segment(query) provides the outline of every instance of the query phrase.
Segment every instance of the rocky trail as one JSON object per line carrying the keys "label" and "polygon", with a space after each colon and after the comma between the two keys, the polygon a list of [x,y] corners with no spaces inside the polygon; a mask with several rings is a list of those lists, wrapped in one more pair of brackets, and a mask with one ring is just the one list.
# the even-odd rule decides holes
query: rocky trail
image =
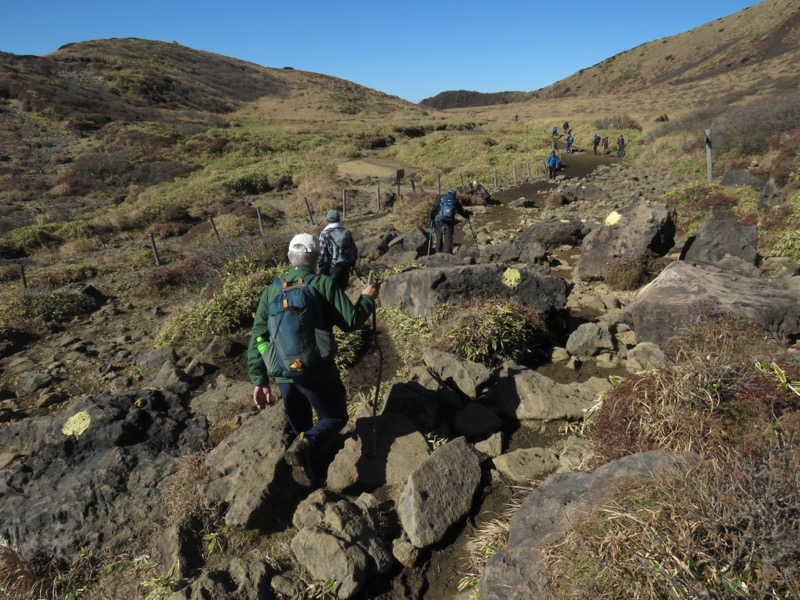
{"label": "rocky trail", "polygon": [[[564,168],[556,181],[532,181],[494,193],[492,204],[475,207],[470,229],[459,228],[460,247],[453,256],[427,256],[427,238],[417,230],[386,236],[378,218],[369,218],[375,233],[357,242],[382,265],[420,263],[426,267],[390,276],[382,285],[380,303],[429,318],[436,303],[472,296],[508,296],[558,317],[552,345],[536,369],[507,363],[495,371],[430,347],[408,379],[393,379],[399,361],[385,325],[378,323],[378,349],[369,334],[364,358],[347,376],[348,390],[363,397],[340,441],[317,469],[327,474],[325,485],[311,490],[295,480],[281,457],[285,444],[285,419],[279,406],[257,413],[252,406],[244,356],[246,329],[217,337],[195,356],[155,347],[155,335],[181,302],[132,295],[147,267],[94,279],[77,291],[98,297],[96,311],[29,345],[0,347],[0,536],[26,556],[45,548],[67,563],[85,548],[98,559],[108,552],[150,552],[162,571],[192,584],[168,598],[311,598],[325,581],[335,582],[337,598],[467,600],[471,587],[459,588],[464,579],[478,581],[469,560],[470,540],[485,525],[503,516],[512,500],[521,506],[517,533],[502,558],[484,570],[481,598],[532,597],[541,575],[528,556],[537,542],[537,522],[565,528],[569,516],[557,501],[533,501],[532,484],[557,471],[572,492],[547,487],[550,499],[589,488],[584,505],[603,501],[609,483],[621,472],[643,477],[679,467],[681,460],[657,454],[607,466],[591,475],[580,472],[589,456],[586,441],[566,434],[565,423],[578,421],[610,383],[607,378],[665,364],[659,345],[669,333],[651,314],[670,324],[705,281],[737,307],[750,307],[786,335],[799,334],[798,272],[773,266],[764,280],[742,250],[735,267],[705,266],[678,261],[684,240],[675,240],[671,213],[657,199],[683,181],[667,172],[645,172],[615,158],[580,152],[563,157]],[[655,251],[667,262],[677,306],[664,310],[666,299],[649,305],[633,291],[618,291],[604,282],[604,270],[618,256]],[[221,515],[215,531],[204,531],[195,517],[175,517],[173,482],[185,475],[185,455],[199,455],[198,477],[182,495],[194,509],[217,507]],[[250,541],[223,555],[203,551],[203,537],[224,530],[256,531]],[[370,393],[379,369],[390,385],[373,420]],[[742,301],[735,295],[745,275],[759,291]],[[140,242],[106,249],[106,257],[142,250]],[[745,239],[743,231],[719,218],[726,238]],[[517,269],[521,283],[514,288],[501,283],[506,269]],[[611,211],[617,211],[626,227],[603,225]],[[110,597],[134,597],[129,581]],[[701,261],[718,264],[708,249]],[[675,289],[678,275],[687,281]]]}

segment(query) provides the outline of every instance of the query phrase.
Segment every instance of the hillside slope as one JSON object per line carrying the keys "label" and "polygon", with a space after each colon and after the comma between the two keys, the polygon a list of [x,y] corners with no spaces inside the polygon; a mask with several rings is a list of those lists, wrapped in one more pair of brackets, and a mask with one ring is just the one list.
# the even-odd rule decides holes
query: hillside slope
{"label": "hillside slope", "polygon": [[733,102],[748,91],[752,94],[773,93],[796,88],[800,82],[800,72],[796,67],[800,58],[800,5],[794,0],[767,0],[759,4],[683,33],[647,43],[616,55],[542,89],[531,92],[504,92],[496,94],[482,94],[474,92],[445,92],[421,102],[423,106],[440,109],[465,107],[571,96],[590,97],[612,93],[621,95],[655,89],[672,90],[689,86],[721,96],[733,94]]}

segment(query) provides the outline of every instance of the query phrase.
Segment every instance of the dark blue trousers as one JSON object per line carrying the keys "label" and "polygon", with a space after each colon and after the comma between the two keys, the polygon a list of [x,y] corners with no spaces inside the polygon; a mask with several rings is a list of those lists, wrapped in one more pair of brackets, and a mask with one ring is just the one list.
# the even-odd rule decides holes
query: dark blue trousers
{"label": "dark blue trousers", "polygon": [[[288,421],[295,435],[305,432],[305,437],[310,443],[312,456],[325,449],[336,437],[346,424],[348,419],[345,388],[341,380],[309,383],[280,383],[279,387]],[[312,409],[317,416],[317,424],[313,423]]]}

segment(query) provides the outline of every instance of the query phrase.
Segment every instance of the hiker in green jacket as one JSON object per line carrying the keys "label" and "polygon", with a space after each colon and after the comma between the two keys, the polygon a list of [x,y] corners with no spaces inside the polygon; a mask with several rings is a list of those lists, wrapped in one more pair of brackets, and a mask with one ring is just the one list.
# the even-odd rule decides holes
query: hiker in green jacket
{"label": "hiker in green jacket", "polygon": [[[287,285],[310,279],[310,294],[320,322],[315,326],[327,333],[331,344],[321,364],[297,377],[273,376],[279,388],[288,422],[296,437],[285,453],[286,460],[290,465],[303,467],[309,479],[313,479],[310,460],[331,443],[346,424],[348,419],[345,389],[334,361],[336,350],[332,335],[334,325],[345,332],[355,331],[364,324],[375,309],[376,288],[370,284],[364,288],[358,301],[353,305],[342,289],[327,275],[314,274],[320,252],[318,239],[309,234],[298,234],[290,242],[288,256],[291,267],[284,279]],[[254,386],[253,401],[260,410],[273,403],[269,382],[270,375],[265,360],[269,350],[268,344],[275,346],[275,340],[270,340],[269,315],[270,301],[280,292],[275,281],[261,295],[256,312],[248,352],[248,374]],[[317,414],[317,423],[313,424],[312,411]]]}

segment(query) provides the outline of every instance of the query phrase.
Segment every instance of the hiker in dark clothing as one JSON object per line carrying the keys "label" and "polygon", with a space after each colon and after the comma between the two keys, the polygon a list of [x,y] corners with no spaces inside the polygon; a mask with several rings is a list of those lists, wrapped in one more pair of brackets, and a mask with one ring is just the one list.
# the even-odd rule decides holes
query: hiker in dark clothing
{"label": "hiker in dark clothing", "polygon": [[321,232],[319,239],[321,252],[316,272],[329,275],[343,289],[347,288],[351,271],[355,266],[358,256],[358,249],[354,242],[350,231],[341,226],[339,212],[335,209],[330,209],[326,215],[327,224]]}
{"label": "hiker in dark clothing", "polygon": [[469,221],[471,213],[465,209],[458,199],[454,189],[451,189],[438,199],[431,209],[430,214],[430,221],[435,225],[436,237],[436,241],[435,252],[451,253],[455,222],[457,213]]}
{"label": "hiker in dark clothing", "polygon": [[[366,285],[355,305],[350,301],[342,288],[326,275],[316,275],[314,271],[320,254],[318,240],[309,234],[298,234],[290,242],[288,257],[291,267],[283,280],[277,279],[262,293],[255,315],[248,352],[248,375],[254,385],[253,400],[257,408],[262,409],[273,402],[268,377],[273,377],[278,386],[289,425],[296,437],[285,453],[285,459],[290,465],[302,467],[309,484],[314,480],[310,460],[331,443],[346,424],[348,417],[346,404],[345,389],[334,361],[336,350],[333,334],[334,325],[345,332],[355,331],[364,324],[375,309],[375,299],[379,293],[373,285]],[[299,370],[299,376],[284,376],[287,366],[283,362],[280,349],[287,336],[299,337],[288,319],[279,320],[280,325],[276,328],[275,305],[271,301],[289,286],[304,282],[308,285],[308,313],[314,313],[316,331],[311,337],[316,339],[317,364],[307,369],[297,359],[290,367]],[[313,423],[312,409],[317,416],[317,423]],[[296,340],[290,339],[289,344],[297,345]],[[269,321],[273,310],[273,324]]]}
{"label": "hiker in dark clothing", "polygon": [[593,140],[593,152],[596,156],[598,154],[597,150],[599,145],[601,142],[601,138],[598,133],[595,133]]}
{"label": "hiker in dark clothing", "polygon": [[565,121],[562,126],[562,129],[565,134],[568,134],[570,131],[570,127],[568,121],[565,120]]}
{"label": "hiker in dark clothing", "polygon": [[625,155],[625,141],[623,136],[622,135],[618,138],[617,143],[617,157],[620,158]]}

